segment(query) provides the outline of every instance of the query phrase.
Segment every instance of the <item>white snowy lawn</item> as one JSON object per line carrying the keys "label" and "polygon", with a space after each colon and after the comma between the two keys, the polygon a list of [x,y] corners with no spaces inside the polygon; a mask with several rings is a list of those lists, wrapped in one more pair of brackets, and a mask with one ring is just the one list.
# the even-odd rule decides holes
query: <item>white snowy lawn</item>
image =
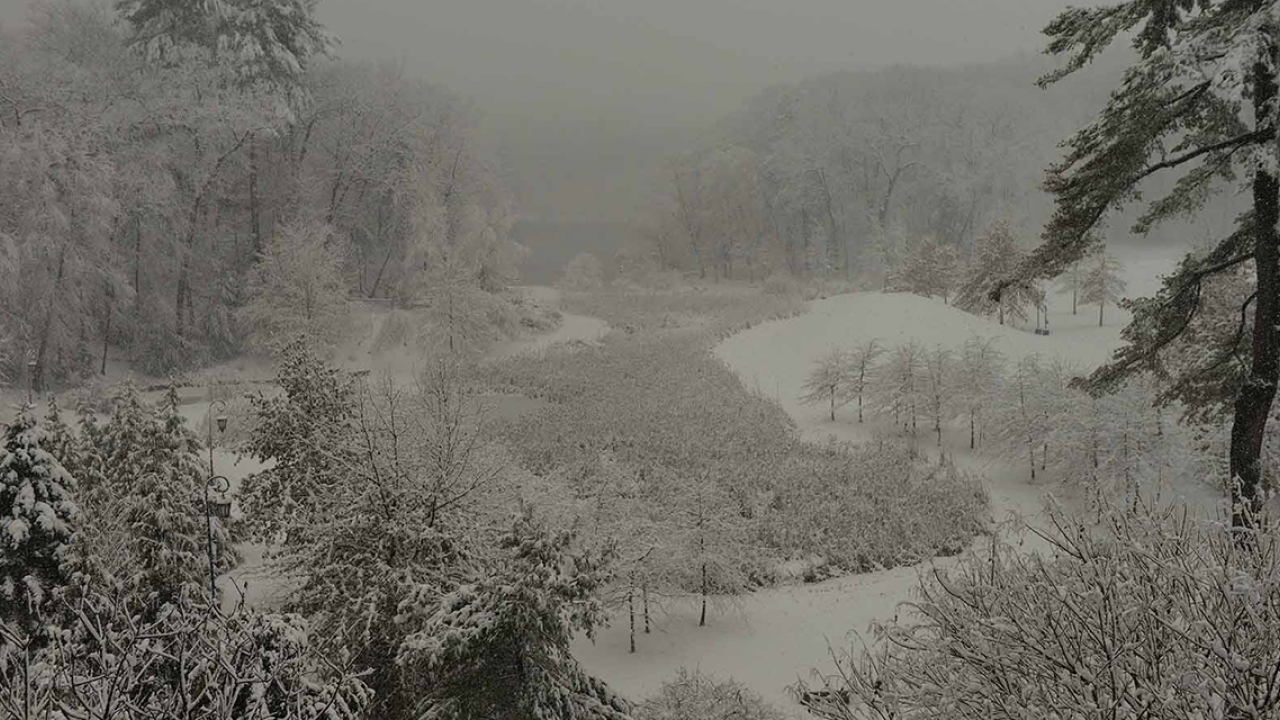
{"label": "white snowy lawn", "polygon": [[[710,614],[707,627],[697,627],[697,610],[693,604],[675,604],[659,619],[654,634],[638,636],[638,652],[629,654],[626,615],[621,615],[592,642],[580,637],[573,650],[587,669],[635,700],[649,696],[681,665],[721,676],[732,676],[784,710],[805,718],[804,710],[790,699],[785,687],[815,668],[829,671],[828,646],[848,647],[847,632],[865,632],[872,621],[893,618],[898,602],[906,599],[925,563],[918,568],[903,568],[811,584],[768,589]],[[1031,353],[1065,358],[1086,371],[1106,360],[1120,343],[1119,331],[1130,318],[1113,307],[1107,307],[1105,327],[1097,327],[1097,306],[1081,306],[1079,315],[1071,315],[1070,296],[1050,296],[1050,336],[1037,336],[1028,329],[1003,326],[944,305],[941,301],[909,295],[872,292],[840,296],[812,303],[807,315],[763,324],[725,340],[717,349],[718,356],[751,388],[777,399],[807,437],[818,442],[833,436],[841,440],[868,441],[877,428],[871,421],[860,427],[850,409],[831,424],[823,407],[806,407],[796,399],[815,358],[834,347],[848,347],[876,336],[889,347],[911,340],[956,348],[973,335],[992,337],[1011,362]],[[991,496],[994,515],[1003,520],[1012,512],[1032,519],[1040,513],[1049,483],[1029,484],[1024,468],[969,452],[965,434],[957,427],[946,440],[946,452],[963,468],[982,474]],[[1130,295],[1152,294],[1158,287],[1158,275],[1172,270],[1174,254],[1135,254],[1126,257]],[[934,452],[932,438],[922,433],[921,448]]]}

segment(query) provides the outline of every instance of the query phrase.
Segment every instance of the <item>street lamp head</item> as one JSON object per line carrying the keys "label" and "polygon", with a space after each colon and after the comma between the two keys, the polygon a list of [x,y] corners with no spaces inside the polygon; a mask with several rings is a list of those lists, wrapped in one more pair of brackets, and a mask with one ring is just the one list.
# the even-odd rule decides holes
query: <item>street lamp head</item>
{"label": "street lamp head", "polygon": [[227,426],[228,420],[227,416],[221,414],[216,417],[216,423],[219,433],[225,432]]}

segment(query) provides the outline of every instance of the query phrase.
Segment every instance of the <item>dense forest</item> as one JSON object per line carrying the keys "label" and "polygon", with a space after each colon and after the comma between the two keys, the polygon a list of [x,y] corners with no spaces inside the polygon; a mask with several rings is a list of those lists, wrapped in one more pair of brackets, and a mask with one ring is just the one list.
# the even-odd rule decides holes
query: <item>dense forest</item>
{"label": "dense forest", "polygon": [[101,371],[116,351],[142,371],[157,375],[228,357],[265,343],[279,330],[306,330],[320,338],[333,337],[347,294],[393,299],[402,305],[431,304],[431,288],[465,288],[496,293],[514,278],[520,250],[507,239],[514,215],[497,163],[466,101],[404,73],[395,63],[353,63],[334,58],[337,40],[315,21],[313,1],[300,0],[245,9],[231,22],[213,22],[198,9],[180,11],[163,2],[120,3],[118,15],[102,5],[54,2],[33,4],[28,24],[0,35],[0,194],[0,338],[0,366],[12,381],[43,387],[62,385]]}

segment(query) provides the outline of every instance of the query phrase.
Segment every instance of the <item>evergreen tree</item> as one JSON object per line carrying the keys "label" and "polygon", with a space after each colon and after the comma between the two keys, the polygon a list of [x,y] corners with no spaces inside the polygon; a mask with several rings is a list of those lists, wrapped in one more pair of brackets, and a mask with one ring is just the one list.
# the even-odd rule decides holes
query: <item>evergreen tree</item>
{"label": "evergreen tree", "polygon": [[247,81],[263,81],[280,84],[297,84],[312,57],[328,53],[337,42],[314,17],[318,0],[117,0],[117,10],[135,31],[131,42],[153,60],[168,60],[182,53],[184,47],[194,46],[206,49],[221,61],[234,64],[239,75]]}
{"label": "evergreen tree", "polygon": [[43,424],[45,435],[43,445],[47,451],[57,459],[69,473],[79,481],[82,476],[80,443],[74,432],[63,419],[55,394],[51,394],[45,420]]}
{"label": "evergreen tree", "polygon": [[1024,255],[1017,245],[1012,226],[1007,220],[999,220],[992,223],[985,234],[978,238],[977,251],[970,263],[955,302],[956,307],[978,315],[997,315],[1002,326],[1007,318],[1023,322],[1028,318],[1027,306],[1035,304],[1038,296],[1032,282],[1010,283],[1000,296],[993,296],[992,291],[1022,263]]}
{"label": "evergreen tree", "polygon": [[291,528],[290,542],[306,543],[308,539],[297,535],[302,523],[314,513],[328,487],[354,459],[351,453],[349,437],[353,430],[356,401],[355,383],[349,374],[328,366],[312,353],[306,340],[299,337],[283,349],[277,368],[277,381],[283,393],[270,397],[259,395],[250,399],[259,420],[248,446],[248,453],[260,461],[274,461],[273,467],[245,478],[240,491],[246,524],[255,537],[264,542],[275,542],[286,528]]}
{"label": "evergreen tree", "polygon": [[1104,310],[1108,302],[1117,303],[1121,300],[1121,295],[1127,285],[1120,275],[1124,266],[1116,259],[1099,247],[1089,259],[1087,269],[1081,284],[1081,300],[1087,303],[1097,303],[1099,307],[1098,319],[1099,327],[1104,326]]}
{"label": "evergreen tree", "polygon": [[[992,299],[1033,279],[1058,276],[1102,243],[1101,224],[1110,210],[1139,199],[1141,182],[1164,171],[1182,172],[1169,194],[1150,203],[1133,228],[1142,234],[1169,217],[1194,214],[1214,195],[1240,178],[1249,191],[1252,207],[1237,220],[1236,228],[1207,253],[1190,255],[1164,281],[1156,298],[1126,303],[1135,316],[1124,332],[1126,343],[1113,362],[1095,372],[1089,383],[1096,392],[1116,388],[1127,375],[1161,369],[1161,352],[1179,338],[1199,312],[1201,290],[1230,268],[1251,263],[1256,274],[1255,291],[1240,308],[1242,316],[1251,304],[1254,312],[1248,379],[1233,390],[1234,415],[1230,453],[1233,523],[1244,526],[1261,507],[1261,455],[1280,371],[1280,184],[1277,179],[1275,142],[1277,83],[1275,72],[1280,49],[1273,4],[1264,0],[1140,0],[1119,5],[1065,10],[1046,29],[1051,53],[1069,56],[1065,66],[1040,80],[1045,87],[1084,67],[1119,37],[1132,38],[1138,57],[1098,118],[1068,141],[1066,158],[1050,169],[1046,187],[1055,197],[1057,209],[1044,231],[1043,242],[1025,262],[991,289]],[[1217,362],[1211,356],[1205,363],[1182,372],[1196,372]],[[1222,356],[1237,350],[1235,346],[1217,348]]]}
{"label": "evergreen tree", "polygon": [[148,600],[152,609],[176,599],[187,587],[206,592],[209,587],[209,541],[213,543],[215,573],[232,568],[237,560],[230,535],[220,519],[206,520],[204,498],[208,469],[199,458],[200,445],[178,411],[179,398],[172,385],[158,409],[146,406],[135,388],[127,385],[116,391],[112,412],[106,423],[87,439],[86,457],[100,467],[100,478],[86,495],[91,518],[89,534],[104,546],[114,547],[121,557],[96,557],[92,548],[86,548],[84,560],[113,575],[124,574],[131,585]]}
{"label": "evergreen tree", "polygon": [[34,632],[38,620],[45,612],[55,590],[69,582],[64,559],[73,540],[79,513],[75,500],[76,482],[53,456],[41,446],[46,434],[37,423],[32,406],[25,406],[12,425],[4,429],[4,445],[0,452],[0,621],[17,621],[27,632]]}
{"label": "evergreen tree", "polygon": [[568,648],[574,631],[593,632],[604,620],[604,609],[597,594],[610,577],[610,557],[575,553],[573,533],[551,533],[525,512],[498,541],[501,554],[474,579],[440,598],[436,586],[424,585],[402,605],[400,622],[417,628],[406,638],[399,655],[399,664],[420,670],[431,682],[423,686],[419,717],[447,719],[470,718],[556,720],[625,720],[631,707],[600,681],[584,673]]}

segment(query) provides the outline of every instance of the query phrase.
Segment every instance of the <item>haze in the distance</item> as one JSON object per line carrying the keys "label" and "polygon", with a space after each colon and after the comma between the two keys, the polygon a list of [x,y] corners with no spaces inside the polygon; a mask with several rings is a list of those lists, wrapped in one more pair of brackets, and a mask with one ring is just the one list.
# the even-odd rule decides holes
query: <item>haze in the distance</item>
{"label": "haze in the distance", "polygon": [[556,0],[323,0],[319,15],[343,40],[342,53],[349,57],[400,57],[411,70],[474,100],[504,140],[523,216],[554,220],[622,219],[631,215],[654,171],[693,136],[765,86],[826,71],[875,67],[898,63],[944,65],[991,60],[1018,52],[1037,52],[1042,44],[1041,29],[1067,0]]}
{"label": "haze in the distance", "polygon": [[[828,71],[872,68],[899,63],[949,65],[993,60],[1020,52],[1038,52],[1044,43],[1039,31],[1068,0],[320,0],[319,16],[343,41],[339,52],[350,58],[400,58],[413,73],[473,100],[502,141],[522,217],[558,221],[627,219],[643,200],[652,174],[707,127],[765,86]],[[21,22],[27,0],[0,0],[0,23]]]}

